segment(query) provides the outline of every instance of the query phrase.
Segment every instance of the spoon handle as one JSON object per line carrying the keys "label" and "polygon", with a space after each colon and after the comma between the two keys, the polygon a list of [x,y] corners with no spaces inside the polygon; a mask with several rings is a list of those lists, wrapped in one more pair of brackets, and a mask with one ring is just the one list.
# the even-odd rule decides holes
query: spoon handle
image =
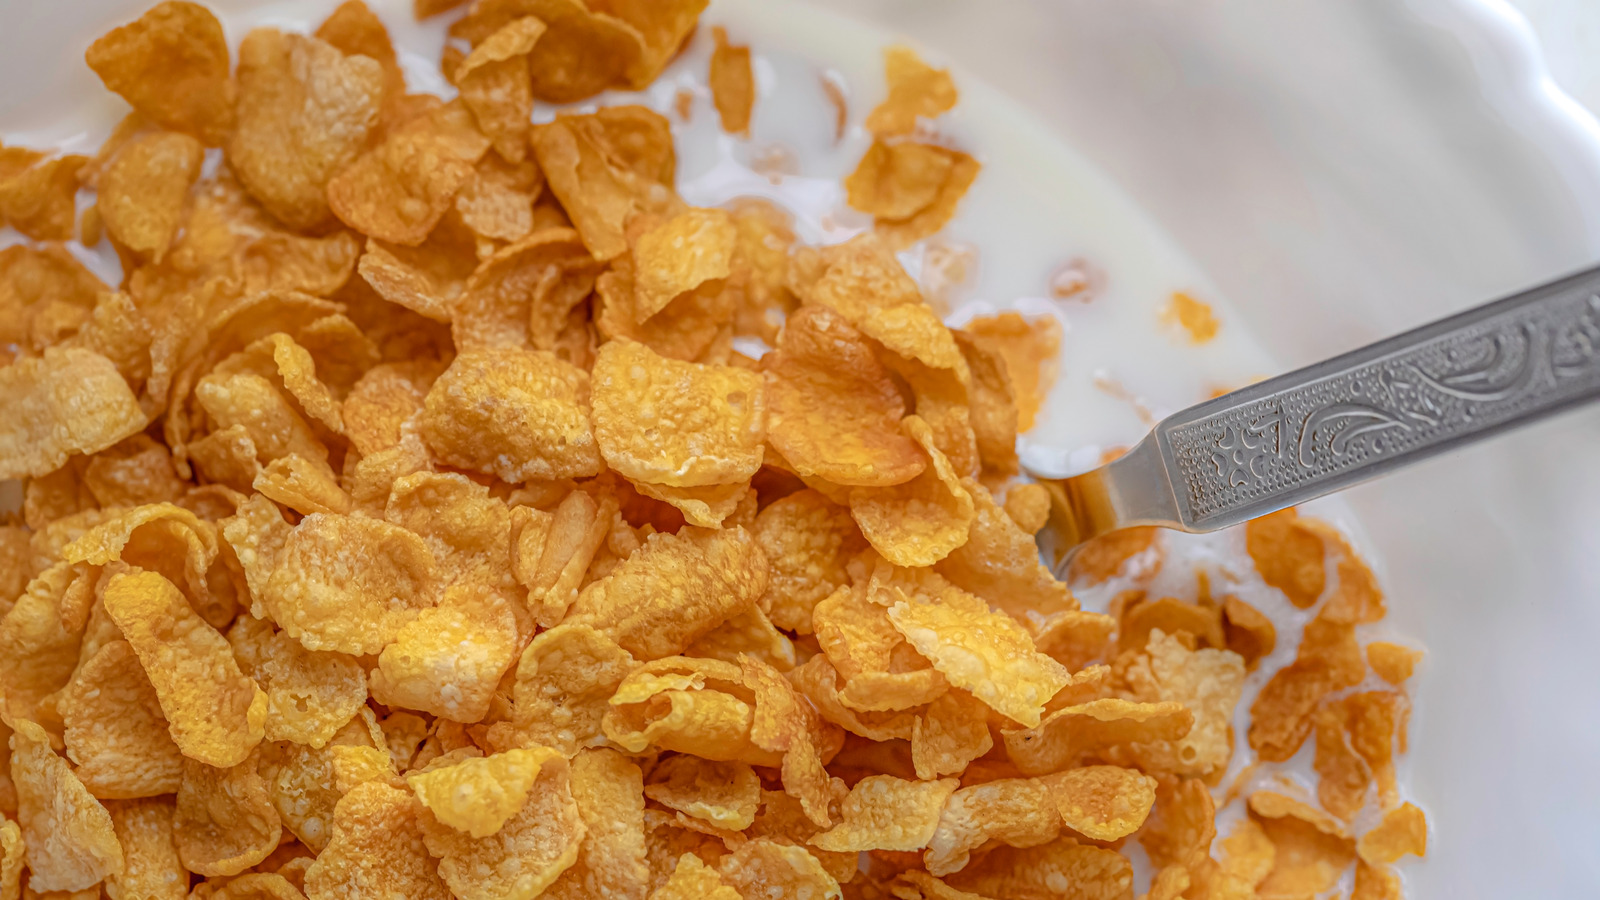
{"label": "spoon handle", "polygon": [[1191,407],[1162,420],[1148,437],[1126,455],[1094,472],[1046,483],[1055,497],[1058,546],[1063,551],[1106,530],[1149,523],[1198,533],[1216,530],[1336,491],[1600,397],[1600,270],[1599,266],[1467,311]]}

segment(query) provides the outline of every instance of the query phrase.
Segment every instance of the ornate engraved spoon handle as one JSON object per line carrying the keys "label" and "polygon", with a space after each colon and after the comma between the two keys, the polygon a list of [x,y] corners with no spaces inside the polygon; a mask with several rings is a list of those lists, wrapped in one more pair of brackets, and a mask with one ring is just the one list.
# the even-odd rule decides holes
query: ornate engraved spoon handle
{"label": "ornate engraved spoon handle", "polygon": [[1499,300],[1183,410],[1163,420],[1139,446],[1115,462],[1085,475],[1047,482],[1056,500],[1057,547],[1064,551],[1104,530],[1136,524],[1157,524],[1195,532],[1212,531],[1351,486],[1412,463],[1600,397],[1600,267]]}

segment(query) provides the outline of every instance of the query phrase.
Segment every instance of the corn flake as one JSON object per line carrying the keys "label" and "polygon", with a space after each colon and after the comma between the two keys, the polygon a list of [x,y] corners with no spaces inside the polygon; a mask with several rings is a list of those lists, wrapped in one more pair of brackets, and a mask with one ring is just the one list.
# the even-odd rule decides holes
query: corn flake
{"label": "corn flake", "polygon": [[488,150],[491,142],[477,128],[469,111],[454,101],[414,117],[389,133],[382,143],[362,154],[327,181],[327,204],[343,223],[370,237],[412,247],[423,242],[452,205],[456,193],[475,176],[475,164]]}
{"label": "corn flake", "polygon": [[1193,714],[1193,727],[1178,740],[1135,744],[1127,749],[1127,756],[1137,762],[1147,772],[1169,772],[1181,775],[1203,775],[1225,765],[1231,753],[1233,711],[1243,687],[1244,667],[1238,656],[1229,651],[1210,649],[1191,650],[1178,638],[1156,629],[1152,631],[1145,652],[1119,671],[1129,699],[1147,703],[1180,702]]}
{"label": "corn flake", "polygon": [[86,349],[51,347],[41,356],[20,359],[0,371],[0,419],[6,423],[0,430],[0,479],[44,475],[61,467],[73,453],[96,453],[143,429],[146,419],[127,383],[109,360]]}
{"label": "corn flake", "polygon": [[180,861],[174,842],[173,827],[176,804],[169,798],[151,798],[137,801],[114,801],[107,806],[117,840],[123,850],[124,864],[121,873],[109,875],[105,883],[106,896],[114,898],[146,898],[150,900],[184,900],[190,875]]}
{"label": "corn flake", "polygon": [[582,751],[572,760],[572,789],[586,832],[576,861],[543,894],[551,900],[572,900],[589,897],[604,897],[622,900],[642,900],[649,888],[650,872],[646,860],[643,784],[640,767],[614,750],[599,748]]}
{"label": "corn flake", "polygon": [[1050,778],[1049,785],[1052,801],[1068,827],[1094,840],[1111,841],[1132,834],[1142,826],[1156,800],[1156,780],[1136,770],[1109,766],[1087,766],[1068,770]]}
{"label": "corn flake", "polygon": [[954,107],[959,96],[947,69],[932,69],[912,49],[901,44],[885,48],[884,56],[888,95],[884,101],[870,113],[866,121],[866,128],[880,138],[908,134],[915,130],[918,118],[934,118]]}
{"label": "corn flake", "polygon": [[348,56],[319,39],[259,27],[248,34],[239,47],[239,76],[238,127],[228,142],[229,165],[248,192],[285,225],[297,230],[316,226],[328,219],[332,179],[359,154],[379,117],[385,84],[382,66],[367,56]]}
{"label": "corn flake", "polygon": [[1001,779],[963,788],[954,793],[944,807],[924,858],[928,870],[932,875],[943,876],[967,867],[972,852],[993,842],[1014,847],[1033,847],[1053,841],[1060,832],[1061,818],[1051,801],[1050,786],[1041,780],[1023,779]]}
{"label": "corn flake", "polygon": [[256,758],[250,758],[237,765],[220,769],[189,759],[184,762],[183,778],[177,793],[173,829],[175,845],[185,869],[206,876],[235,875],[257,864],[278,846],[282,825],[262,777],[258,774]]}
{"label": "corn flake", "polygon": [[1246,526],[1247,549],[1264,581],[1283,592],[1296,607],[1304,609],[1314,604],[1324,589],[1326,581],[1323,540],[1291,508],[1252,520]]}
{"label": "corn flake", "polygon": [[458,583],[447,588],[439,605],[425,609],[396,633],[394,642],[384,648],[369,679],[373,698],[389,706],[418,709],[458,722],[476,722],[486,716],[496,688],[516,657],[518,628],[510,600],[492,590],[476,585]]}
{"label": "corn flake", "polygon": [[308,650],[284,632],[274,631],[268,623],[243,615],[235,620],[227,636],[236,658],[267,695],[268,708],[265,726],[266,741],[290,741],[321,748],[362,707],[367,695],[367,679],[359,661],[345,654]]}
{"label": "corn flake", "polygon": [[740,900],[742,895],[735,889],[723,882],[716,869],[709,867],[694,853],[684,853],[676,859],[675,867],[667,881],[650,894],[650,900]]}
{"label": "corn flake", "polygon": [[1193,725],[1194,714],[1179,702],[1142,703],[1116,698],[1102,698],[1054,710],[1045,715],[1036,728],[1003,730],[1002,734],[1010,758],[1024,774],[1045,774],[1067,768],[1076,758],[1122,744],[1177,740],[1186,735]]}
{"label": "corn flake", "polygon": [[750,47],[733,45],[728,42],[726,30],[719,25],[713,28],[714,47],[710,61],[707,81],[712,93],[713,103],[718,113],[722,129],[731,134],[748,135],[756,92],[750,61]]}
{"label": "corn flake", "polygon": [[406,779],[422,804],[441,822],[474,838],[485,838],[498,832],[524,805],[543,765],[551,759],[560,759],[561,755],[546,747],[509,750],[486,757],[469,757],[447,765],[409,774]]}
{"label": "corn flake", "polygon": [[1394,643],[1378,641],[1367,645],[1366,650],[1368,663],[1374,672],[1392,685],[1401,686],[1410,678],[1423,655],[1422,651]]}
{"label": "corn flake", "polygon": [[677,534],[652,534],[639,550],[607,576],[583,589],[569,611],[565,623],[590,626],[608,635],[625,650],[642,660],[657,659],[681,652],[694,641],[755,602],[767,586],[766,562],[758,547],[742,527],[721,531],[687,528]]}
{"label": "corn flake", "polygon": [[797,900],[839,900],[841,894],[837,880],[825,869],[817,858],[802,847],[782,844],[762,838],[746,842],[716,863],[723,883],[732,887],[743,896],[750,896],[762,891]]}
{"label": "corn flake", "polygon": [[571,792],[570,765],[562,758],[543,760],[525,804],[492,835],[476,839],[440,822],[430,810],[420,814],[426,848],[439,860],[438,872],[454,895],[462,900],[532,900],[575,862],[586,829]]}
{"label": "corn flake", "polygon": [[761,466],[765,435],[763,392],[759,375],[732,367],[699,365],[660,358],[645,345],[615,340],[601,347],[593,372],[595,438],[610,467],[635,481],[679,487],[693,487],[736,483],[748,479]]}
{"label": "corn flake", "polygon": [[1190,343],[1200,345],[1207,343],[1214,339],[1219,328],[1219,323],[1210,306],[1196,299],[1184,292],[1178,291],[1171,294],[1168,304],[1164,306],[1160,312],[1161,321],[1165,324],[1178,326],[1185,332]]}
{"label": "corn flake", "polygon": [[1115,851],[1077,843],[1070,838],[1064,837],[1051,842],[1028,848],[999,847],[975,863],[945,879],[951,886],[988,897],[1039,900],[1060,896],[1061,885],[1072,885],[1074,900],[1126,900],[1132,893],[1132,868],[1127,859]]}
{"label": "corn flake", "polygon": [[433,555],[420,537],[410,531],[377,519],[316,513],[305,517],[288,535],[261,599],[266,615],[309,650],[323,650],[362,655],[378,654],[423,610],[435,604],[436,565]]}
{"label": "corn flake", "polygon": [[263,736],[268,704],[266,695],[241,672],[224,638],[202,619],[173,584],[155,572],[113,575],[102,592],[105,608],[130,643],[155,689],[173,738],[186,756],[224,767],[240,764]]}
{"label": "corn flake", "polygon": [[938,562],[968,540],[974,514],[974,502],[943,453],[933,445],[933,432],[919,416],[908,416],[902,422],[903,431],[922,447],[929,466],[908,482],[890,487],[855,487],[850,492],[851,513],[866,538],[883,557],[900,566],[927,566]]}
{"label": "corn flake", "polygon": [[897,630],[955,686],[969,691],[996,711],[1030,728],[1039,725],[1045,703],[1071,679],[1062,665],[1035,650],[1031,638],[1020,624],[1002,613],[993,613],[975,600],[972,605],[901,601],[890,607],[889,617]]}
{"label": "corn flake", "polygon": [[99,179],[97,209],[111,237],[137,253],[146,254],[159,263],[180,227],[190,187],[199,175],[204,148],[197,139],[178,132],[153,132],[133,139],[120,150]]}
{"label": "corn flake", "polygon": [[161,125],[197,136],[211,146],[220,146],[234,123],[234,89],[229,77],[229,50],[221,24],[207,8],[196,3],[169,0],[153,7],[133,23],[115,29],[95,41],[86,52],[86,61],[107,86],[128,101],[141,114]]}
{"label": "corn flake", "polygon": [[448,900],[452,895],[437,873],[437,864],[424,845],[414,799],[406,792],[376,781],[355,786],[335,807],[330,841],[305,873],[305,890],[308,900],[334,900],[342,897],[369,900],[400,896],[413,900]]}
{"label": "corn flake", "polygon": [[497,153],[508,162],[518,163],[525,159],[528,149],[527,137],[533,100],[528,64],[528,54],[546,30],[545,24],[533,15],[511,21],[473,48],[472,52],[456,67],[453,77],[463,101],[473,114],[481,131],[489,138]]}
{"label": "corn flake", "polygon": [[124,858],[108,813],[75,776],[67,762],[52,752],[50,736],[35,722],[25,719],[12,720],[10,774],[16,788],[17,818],[25,848],[32,889],[73,891],[88,888],[123,869]]}
{"label": "corn flake", "polygon": [[760,800],[760,779],[748,764],[710,761],[686,754],[665,758],[652,770],[649,781],[643,788],[645,796],[665,806],[729,831],[743,831],[753,822]]}
{"label": "corn flake", "polygon": [[[635,213],[659,211],[670,205],[675,161],[669,122],[657,114],[640,106],[606,107],[590,115],[559,114],[552,123],[533,127],[532,143],[540,168],[545,172],[549,186],[596,259],[610,260],[630,249],[624,228]],[[578,0],[562,0],[576,5]]]}
{"label": "corn flake", "polygon": [[481,350],[461,354],[437,380],[427,396],[422,423],[423,436],[442,463],[495,475],[513,484],[535,478],[555,479],[596,475],[601,469],[600,453],[589,425],[589,374],[546,352],[511,350]]}
{"label": "corn flake", "polygon": [[75,774],[88,790],[97,797],[123,799],[153,796],[177,791],[182,769],[182,756],[169,733],[157,695],[128,642],[117,639],[101,646],[93,655],[86,657],[56,706],[65,726],[64,735],[68,756],[77,766]]}

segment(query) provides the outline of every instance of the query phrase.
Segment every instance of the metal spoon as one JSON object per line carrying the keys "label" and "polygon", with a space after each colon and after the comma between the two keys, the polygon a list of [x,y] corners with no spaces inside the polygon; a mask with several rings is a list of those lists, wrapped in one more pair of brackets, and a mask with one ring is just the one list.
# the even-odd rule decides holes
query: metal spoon
{"label": "metal spoon", "polygon": [[1164,419],[1131,451],[1098,469],[1064,479],[1038,478],[1053,497],[1049,531],[1059,574],[1082,543],[1120,527],[1151,525],[1191,532],[1211,532],[1336,491],[1587,402],[1600,399],[1600,271],[1600,266],[1466,311],[1364,347],[1187,408]]}

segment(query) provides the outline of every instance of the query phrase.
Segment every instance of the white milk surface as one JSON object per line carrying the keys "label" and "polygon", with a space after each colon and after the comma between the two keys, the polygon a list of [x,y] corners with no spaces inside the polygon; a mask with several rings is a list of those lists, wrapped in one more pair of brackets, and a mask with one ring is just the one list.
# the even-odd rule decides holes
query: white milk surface
{"label": "white milk surface", "polygon": [[[1195,266],[1112,184],[1011,100],[955,72],[962,98],[954,111],[924,126],[924,136],[974,155],[984,169],[944,232],[900,255],[903,264],[932,293],[943,293],[952,325],[1005,310],[1058,319],[1063,335],[1059,374],[1036,426],[1019,440],[1022,461],[1039,474],[1067,475],[1094,467],[1105,449],[1135,444],[1156,420],[1213,394],[1280,371],[1238,315]],[[713,0],[688,48],[648,90],[636,94],[613,92],[574,109],[629,102],[646,104],[673,120],[681,195],[692,205],[715,206],[746,195],[766,197],[790,211],[800,240],[818,245],[841,242],[870,226],[870,218],[847,207],[841,182],[872,141],[860,122],[885,94],[880,50],[893,38],[828,14],[779,0]],[[1194,598],[1197,571],[1207,572],[1215,596],[1233,594],[1271,617],[1278,630],[1278,647],[1247,680],[1236,714],[1236,752],[1217,798],[1248,764],[1248,707],[1273,671],[1293,660],[1301,628],[1316,610],[1297,610],[1256,574],[1238,529],[1213,535],[1161,534],[1162,571],[1150,581],[1142,573],[1149,560],[1134,559],[1121,576],[1077,593],[1085,609],[1101,611],[1118,592],[1137,585],[1154,597]],[[0,126],[6,144],[92,153],[127,108],[101,90],[79,99],[45,96]],[[733,43],[750,45],[758,90],[749,139],[722,134],[705,80],[713,25],[725,25]],[[411,90],[454,94],[436,68],[451,13],[420,24],[412,20],[409,0],[368,0],[390,30]],[[223,1],[213,3],[233,44],[261,24],[308,33],[337,5],[335,0]],[[1162,325],[1158,312],[1176,290],[1208,303],[1222,324],[1217,339],[1197,347],[1175,326]],[[1315,800],[1310,740],[1294,760],[1259,767],[1242,786],[1285,790]],[[1089,301],[1051,299],[1051,276],[1076,259],[1103,273],[1103,285]],[[954,251],[971,259],[965,281],[944,285],[926,258]],[[1373,557],[1342,502],[1329,498],[1308,509],[1352,533],[1369,560]],[[113,284],[121,276],[115,254],[105,246],[73,249]],[[839,136],[824,79],[844,89],[849,123]],[[1145,891],[1149,877],[1136,841],[1123,848],[1136,860],[1136,890]],[[1222,836],[1243,812],[1237,801],[1219,819]],[[1381,624],[1363,627],[1362,639],[1394,638]],[[678,94],[692,94],[687,122],[674,111]],[[84,29],[86,41],[118,23],[107,21]],[[1358,832],[1376,822],[1371,807],[1356,824]],[[533,118],[546,122],[556,110],[540,105]],[[1408,760],[1401,756],[1398,771],[1405,792]],[[21,239],[5,228],[0,245]],[[928,62],[942,64],[937,53],[922,48]],[[1374,678],[1358,689],[1382,687]]]}

